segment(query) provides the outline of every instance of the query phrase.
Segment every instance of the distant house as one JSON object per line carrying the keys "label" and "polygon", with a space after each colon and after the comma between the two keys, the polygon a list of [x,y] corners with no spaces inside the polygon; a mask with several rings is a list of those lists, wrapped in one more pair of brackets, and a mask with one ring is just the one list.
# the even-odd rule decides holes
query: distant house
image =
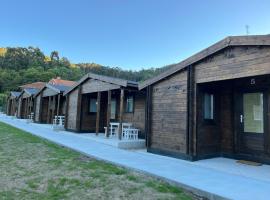
{"label": "distant house", "polygon": [[7,105],[6,114],[11,116],[15,116],[17,114],[18,104],[18,97],[20,96],[21,92],[11,91],[7,99]]}
{"label": "distant house", "polygon": [[44,87],[46,83],[44,82],[32,82],[34,83],[30,83],[23,85],[22,85],[18,87],[22,90],[28,88],[33,88],[40,89]]}
{"label": "distant house", "polygon": [[269,124],[270,92],[270,35],[263,36],[246,36],[228,37],[175,65],[170,69],[159,75],[140,84],[139,89],[147,92],[147,107],[146,120],[147,148],[149,152],[192,160],[221,156],[253,160],[270,163],[270,128]]}
{"label": "distant house", "polygon": [[[134,127],[138,128],[140,131],[140,137],[145,137],[145,92],[138,90],[138,83],[136,82],[89,73],[79,80],[79,82],[63,95],[67,96],[66,119],[65,128],[68,130],[78,132],[89,132],[104,133],[105,131],[104,127],[109,127],[110,122],[118,122],[121,124],[124,122],[132,123]],[[121,134],[119,134],[120,138]]]}
{"label": "distant house", "polygon": [[34,107],[34,95],[40,90],[36,88],[25,88],[18,97],[18,116],[16,117],[23,119],[27,119],[30,114],[33,113]]}
{"label": "distant house", "polygon": [[34,96],[35,98],[34,121],[40,123],[46,123],[50,124],[53,123],[53,120],[55,116],[65,115],[65,107],[66,99],[63,95],[63,93],[67,91],[70,87],[76,83],[76,82],[65,80],[59,78],[55,79],[52,79]]}

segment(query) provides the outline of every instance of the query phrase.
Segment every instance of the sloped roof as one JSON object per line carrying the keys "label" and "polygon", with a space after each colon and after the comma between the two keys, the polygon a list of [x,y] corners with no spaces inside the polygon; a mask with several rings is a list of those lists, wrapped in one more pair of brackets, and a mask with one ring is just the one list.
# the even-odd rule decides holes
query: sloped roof
{"label": "sloped roof", "polygon": [[21,93],[22,92],[11,91],[10,94],[15,97],[19,97]]}
{"label": "sloped roof", "polygon": [[44,87],[46,83],[44,82],[36,82],[27,84],[23,85],[18,87],[22,89],[22,90],[26,88],[35,88],[40,89]]}
{"label": "sloped roof", "polygon": [[230,36],[201,51],[194,55],[184,60],[179,63],[173,65],[171,68],[157,76],[153,78],[147,80],[138,85],[140,90],[161,80],[167,77],[172,75],[177,72],[203,59],[212,54],[216,53],[221,50],[227,47],[232,46],[270,46],[270,35],[255,35],[251,36]]}
{"label": "sloped roof", "polygon": [[53,79],[51,79],[48,83],[52,85],[59,85],[70,86],[74,86],[72,85],[76,84],[76,82],[67,80],[64,80],[58,77],[59,78]]}
{"label": "sloped roof", "polygon": [[41,92],[42,91],[46,88],[49,88],[53,90],[57,93],[60,94],[58,93],[63,93],[67,91],[71,88],[70,86],[62,85],[55,85],[48,83],[44,86],[44,87],[35,94],[35,97],[39,95]]}
{"label": "sloped roof", "polygon": [[25,92],[31,95],[35,95],[37,93],[39,93],[37,92],[41,89],[33,88],[28,88],[24,89]]}
{"label": "sloped roof", "polygon": [[19,94],[18,98],[22,96],[24,94],[22,93],[27,93],[31,96],[33,96],[37,94],[40,90],[41,89],[33,88],[26,88]]}
{"label": "sloped roof", "polygon": [[65,95],[69,93],[79,86],[81,84],[90,78],[113,84],[118,85],[125,87],[133,87],[138,88],[138,83],[134,81],[131,81],[117,78],[101,75],[96,74],[92,73],[89,73],[84,76],[72,87],[66,92],[63,94]]}

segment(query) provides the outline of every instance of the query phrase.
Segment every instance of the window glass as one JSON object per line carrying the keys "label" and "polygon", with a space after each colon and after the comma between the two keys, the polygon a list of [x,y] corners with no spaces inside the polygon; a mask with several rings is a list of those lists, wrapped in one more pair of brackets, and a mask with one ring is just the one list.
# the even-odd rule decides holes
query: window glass
{"label": "window glass", "polygon": [[132,96],[128,96],[126,100],[126,112],[130,113],[133,112],[134,106],[134,97]]}
{"label": "window glass", "polygon": [[204,119],[214,119],[214,96],[213,94],[205,93],[204,96]]}
{"label": "window glass", "polygon": [[243,96],[243,104],[244,124],[244,132],[253,133],[264,133],[264,119],[263,100],[263,93],[245,93]]}
{"label": "window glass", "polygon": [[116,99],[111,99],[111,117],[109,118],[113,119],[116,119]]}
{"label": "window glass", "polygon": [[97,99],[95,98],[90,98],[89,112],[94,113],[98,112],[97,111]]}

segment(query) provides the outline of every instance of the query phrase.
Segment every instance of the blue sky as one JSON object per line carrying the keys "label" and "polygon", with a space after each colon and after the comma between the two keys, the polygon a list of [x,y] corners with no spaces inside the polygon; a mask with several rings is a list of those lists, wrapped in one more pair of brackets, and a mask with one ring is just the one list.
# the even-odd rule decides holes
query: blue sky
{"label": "blue sky", "polygon": [[246,35],[245,25],[249,25],[250,34],[270,34],[270,1],[256,0],[207,0],[201,1],[191,0],[187,1],[177,0],[54,0],[0,0],[1,19],[0,24],[0,46],[35,46],[40,48],[47,54],[54,50],[59,51],[60,55],[67,57],[72,63],[85,62],[93,62],[108,66],[120,67],[124,69],[138,70],[142,68],[159,67],[169,64],[176,63],[184,59],[229,35]]}

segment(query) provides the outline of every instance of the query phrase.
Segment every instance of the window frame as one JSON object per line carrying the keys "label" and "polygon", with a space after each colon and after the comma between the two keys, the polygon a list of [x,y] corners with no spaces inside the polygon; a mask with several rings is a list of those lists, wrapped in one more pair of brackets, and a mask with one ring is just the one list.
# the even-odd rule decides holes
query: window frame
{"label": "window frame", "polygon": [[[215,101],[216,99],[215,94],[211,92],[204,92],[203,95],[203,105],[202,103],[203,108],[202,111],[203,111],[202,115],[204,123],[205,122],[211,124],[215,123],[216,117]],[[211,109],[210,111],[212,118],[206,118],[206,108],[205,104],[206,99],[206,95],[209,95],[212,100],[210,103],[211,105]]]}
{"label": "window frame", "polygon": [[[135,99],[134,95],[130,94],[131,95],[127,95],[125,101],[125,113],[134,113],[134,107],[135,109],[134,103],[135,105]],[[132,98],[132,111],[128,111],[128,99],[131,98]]]}
{"label": "window frame", "polygon": [[[97,112],[97,98],[93,97],[89,97],[88,108],[88,113],[91,114],[96,114]],[[95,106],[96,104],[96,111],[91,111],[91,100],[95,100],[96,102]]]}

